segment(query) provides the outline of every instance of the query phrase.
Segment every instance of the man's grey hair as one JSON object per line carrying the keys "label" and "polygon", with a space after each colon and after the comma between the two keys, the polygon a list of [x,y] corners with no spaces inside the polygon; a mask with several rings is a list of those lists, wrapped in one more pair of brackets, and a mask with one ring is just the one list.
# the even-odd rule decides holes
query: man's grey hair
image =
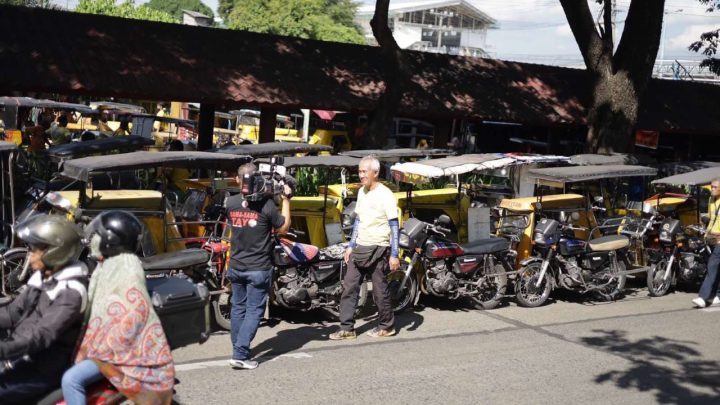
{"label": "man's grey hair", "polygon": [[711,182],[711,184],[713,183],[717,183],[716,182],[720,183],[720,177],[718,177],[714,178]]}
{"label": "man's grey hair", "polygon": [[242,177],[246,174],[254,173],[257,169],[257,167],[252,163],[248,163],[241,165],[238,169],[238,178],[239,176],[242,180]]}
{"label": "man's grey hair", "polygon": [[374,171],[379,173],[380,169],[380,163],[376,156],[374,155],[369,155],[364,157],[363,157],[358,165],[362,165],[364,161],[365,162],[369,162],[370,166],[370,169]]}

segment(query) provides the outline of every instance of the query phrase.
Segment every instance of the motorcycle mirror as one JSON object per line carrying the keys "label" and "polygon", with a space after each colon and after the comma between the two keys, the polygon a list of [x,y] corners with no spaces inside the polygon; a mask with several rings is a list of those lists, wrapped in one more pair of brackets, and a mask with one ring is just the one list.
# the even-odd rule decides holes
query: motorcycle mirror
{"label": "motorcycle mirror", "polygon": [[572,221],[578,221],[580,220],[580,216],[579,212],[572,212],[570,217]]}
{"label": "motorcycle mirror", "polygon": [[435,222],[437,226],[438,225],[443,227],[447,227],[451,226],[452,222],[449,216],[448,216],[444,214],[438,217]]}

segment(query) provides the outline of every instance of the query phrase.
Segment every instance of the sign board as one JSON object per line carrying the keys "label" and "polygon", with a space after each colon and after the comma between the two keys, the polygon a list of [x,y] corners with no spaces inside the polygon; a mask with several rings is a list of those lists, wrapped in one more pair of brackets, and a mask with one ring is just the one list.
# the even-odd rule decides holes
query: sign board
{"label": "sign board", "polygon": [[468,210],[468,241],[471,242],[481,239],[489,238],[491,228],[490,207],[470,207]]}
{"label": "sign board", "polygon": [[635,138],[635,145],[647,148],[653,149],[657,149],[659,144],[659,131],[637,130]]}

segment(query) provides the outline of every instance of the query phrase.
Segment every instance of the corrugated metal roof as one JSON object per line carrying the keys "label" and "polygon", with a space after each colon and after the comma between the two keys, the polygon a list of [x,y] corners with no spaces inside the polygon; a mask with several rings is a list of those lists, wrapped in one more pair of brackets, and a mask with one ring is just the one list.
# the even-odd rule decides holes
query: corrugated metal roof
{"label": "corrugated metal roof", "polygon": [[[0,64],[0,94],[19,95],[30,92],[44,92],[138,99],[206,102],[221,107],[240,103],[266,107],[307,108],[363,112],[373,110],[385,86],[382,77],[382,61],[379,48],[300,39],[238,31],[152,22],[24,7],[0,6],[0,59],[12,62]],[[484,59],[404,51],[413,74],[399,106],[399,114],[426,118],[469,118],[544,126],[564,124],[582,125],[591,99],[589,74],[584,70]],[[705,113],[720,108],[720,86],[676,81],[652,80],[641,108],[640,127],[644,129],[715,133],[720,130],[720,115]]]}

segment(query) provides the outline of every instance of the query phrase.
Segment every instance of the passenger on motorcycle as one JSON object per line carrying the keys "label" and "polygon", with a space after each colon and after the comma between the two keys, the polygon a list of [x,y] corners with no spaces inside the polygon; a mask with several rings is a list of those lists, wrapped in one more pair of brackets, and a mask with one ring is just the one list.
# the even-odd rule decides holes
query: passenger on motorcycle
{"label": "passenger on motorcycle", "polygon": [[87,301],[87,267],[76,260],[81,250],[81,236],[75,225],[63,217],[42,214],[33,217],[17,227],[17,235],[29,246],[28,262],[34,272],[23,291],[9,304],[0,308],[0,361],[0,403],[26,403],[59,386],[64,370],[71,366],[74,347],[81,329],[82,317]]}
{"label": "passenger on motorcycle", "polygon": [[84,405],[86,401],[85,388],[91,384],[105,378],[127,398],[137,404],[170,404],[172,399],[175,372],[170,348],[160,322],[146,288],[144,271],[136,252],[143,227],[134,215],[121,211],[108,211],[98,216],[87,226],[85,236],[90,242],[91,254],[99,263],[92,276],[89,289],[89,309],[85,315],[86,329],[75,360],[76,364],[66,372],[62,379],[63,396],[68,405]]}
{"label": "passenger on motorcycle", "polygon": [[692,300],[693,304],[699,308],[703,308],[709,305],[715,305],[720,304],[720,299],[718,296],[718,286],[720,283],[720,277],[718,277],[718,271],[720,267],[720,219],[717,217],[720,212],[720,179],[716,179],[711,182],[711,193],[710,202],[708,207],[709,215],[709,222],[706,233],[706,239],[709,246],[711,246],[712,253],[708,261],[706,276],[699,290],[698,297]]}

